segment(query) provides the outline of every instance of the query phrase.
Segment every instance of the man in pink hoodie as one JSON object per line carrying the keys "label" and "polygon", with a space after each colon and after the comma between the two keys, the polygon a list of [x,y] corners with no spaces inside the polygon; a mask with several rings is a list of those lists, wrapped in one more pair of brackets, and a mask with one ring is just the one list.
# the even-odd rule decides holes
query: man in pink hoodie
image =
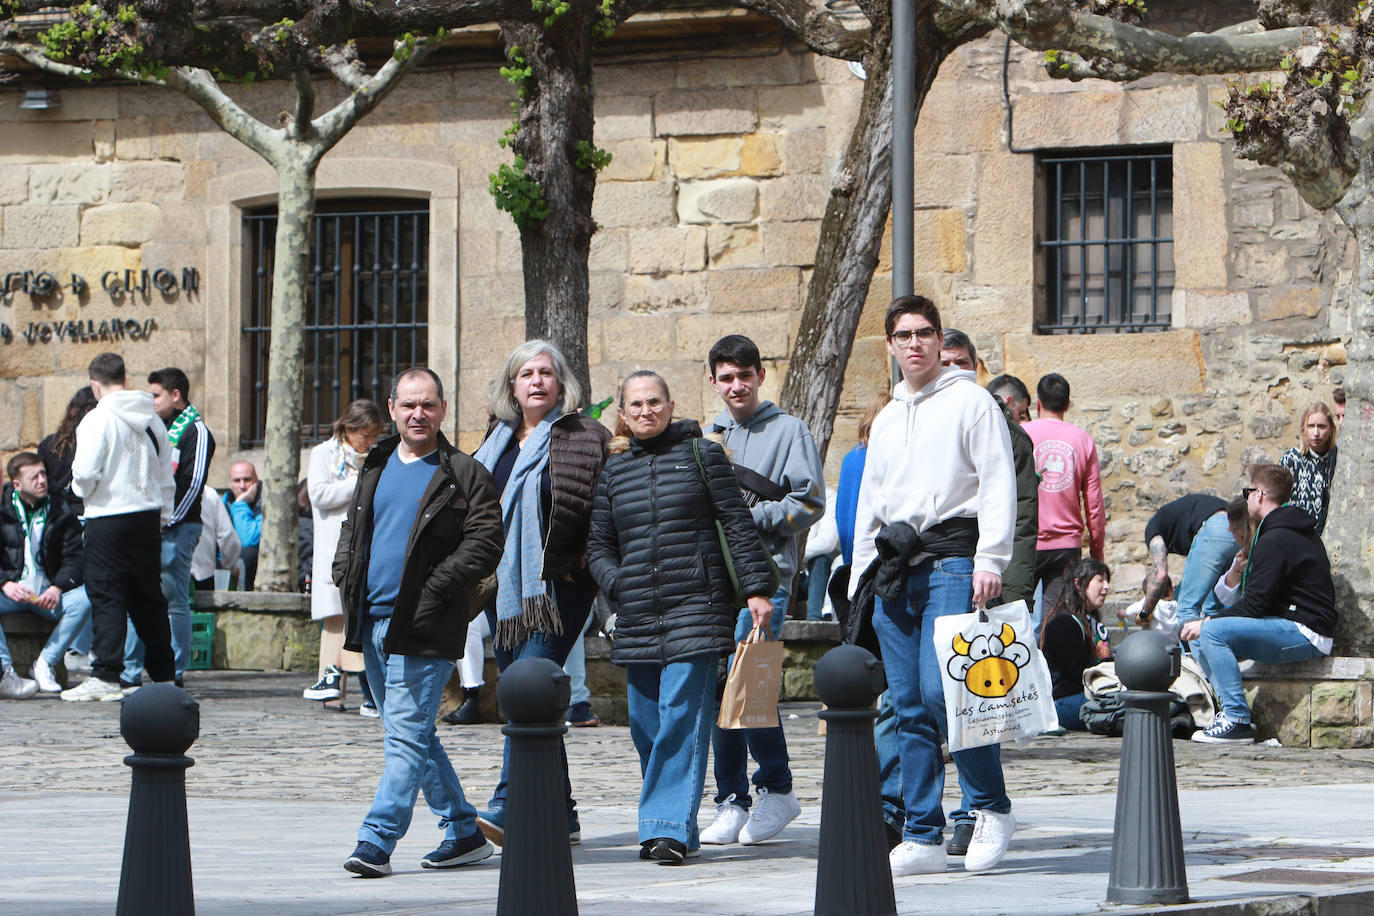
{"label": "man in pink hoodie", "polygon": [[1034,444],[1035,467],[1039,477],[1039,530],[1036,555],[1036,581],[1043,584],[1042,610],[1046,612],[1053,607],[1061,590],[1063,572],[1072,561],[1081,557],[1086,514],[1091,557],[1103,560],[1105,532],[1105,514],[1095,440],[1085,431],[1063,419],[1070,404],[1070,386],[1062,375],[1051,373],[1041,378],[1037,386],[1037,419],[1024,425]]}

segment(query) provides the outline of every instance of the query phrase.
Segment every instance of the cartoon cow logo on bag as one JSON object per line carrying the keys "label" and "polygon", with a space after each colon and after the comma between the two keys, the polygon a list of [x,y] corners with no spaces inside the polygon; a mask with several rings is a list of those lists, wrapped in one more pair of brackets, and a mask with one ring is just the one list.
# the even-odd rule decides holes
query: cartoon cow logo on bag
{"label": "cartoon cow logo on bag", "polygon": [[1031,657],[1026,645],[1016,640],[1015,630],[1008,624],[1004,624],[1000,633],[993,635],[979,635],[969,642],[960,634],[955,634],[952,644],[955,654],[948,662],[948,671],[956,680],[962,680],[973,694],[986,698],[1006,697],[1019,680],[1019,669],[1025,666]]}

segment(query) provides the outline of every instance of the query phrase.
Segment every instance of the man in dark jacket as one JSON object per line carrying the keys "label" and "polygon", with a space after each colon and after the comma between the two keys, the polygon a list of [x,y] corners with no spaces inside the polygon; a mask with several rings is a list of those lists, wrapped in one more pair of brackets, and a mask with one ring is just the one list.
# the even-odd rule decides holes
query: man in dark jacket
{"label": "man in dark jacket", "polygon": [[[175,665],[176,680],[179,685],[190,661],[192,629],[189,596],[192,557],[201,534],[201,501],[210,463],[215,449],[215,441],[198,411],[189,401],[189,379],[180,368],[168,367],[149,373],[147,380],[155,411],[167,428],[171,448],[175,494],[171,517],[161,530],[161,587],[167,603]],[[143,669],[143,646],[132,629],[126,639],[125,668],[120,682],[126,689],[141,683]]]}
{"label": "man in dark jacket", "polygon": [[1243,490],[1251,519],[1259,525],[1242,580],[1241,595],[1234,605],[1209,618],[1185,622],[1179,637],[1193,643],[1193,648],[1218,696],[1220,711],[1212,727],[1195,732],[1192,740],[1204,743],[1251,744],[1255,737],[1237,658],[1250,658],[1266,664],[1299,662],[1331,654],[1337,619],[1330,563],[1312,517],[1299,508],[1286,504],[1294,484],[1291,473],[1279,465],[1257,464],[1250,467],[1250,485]]}
{"label": "man in dark jacket", "polygon": [[83,582],[81,528],[77,517],[60,497],[49,494],[44,464],[38,454],[23,451],[10,459],[6,470],[10,481],[0,492],[0,614],[30,611],[58,622],[32,669],[33,680],[19,677],[12,667],[12,659],[2,629],[0,633],[0,699],[24,699],[36,692],[57,693],[61,691],[52,669],[89,619],[91,608]]}
{"label": "man in dark jacket", "polygon": [[385,768],[371,808],[360,827],[357,846],[343,867],[366,878],[391,874],[390,855],[407,829],[419,790],[446,829],[443,843],[420,861],[424,868],[444,868],[469,864],[490,856],[494,849],[477,828],[475,808],[469,803],[435,732],[435,720],[445,684],[463,652],[470,609],[481,606],[478,587],[495,569],[504,543],[499,501],[491,475],[473,459],[453,448],[438,430],[447,410],[440,379],[430,369],[408,368],[397,377],[387,406],[400,434],[377,443],[363,463],[355,496],[343,525],[332,571],[346,616],[346,648],[363,653],[371,691],[385,726]]}

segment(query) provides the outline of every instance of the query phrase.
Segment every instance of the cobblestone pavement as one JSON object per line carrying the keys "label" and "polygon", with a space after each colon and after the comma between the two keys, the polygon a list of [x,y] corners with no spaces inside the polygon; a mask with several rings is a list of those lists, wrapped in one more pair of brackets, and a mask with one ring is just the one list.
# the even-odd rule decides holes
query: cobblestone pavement
{"label": "cobblestone pavement", "polygon": [[[372,794],[382,767],[380,723],[349,712],[333,712],[299,698],[309,676],[244,672],[191,672],[187,688],[200,703],[200,737],[189,753],[197,763],[188,773],[188,795],[210,798],[329,800]],[[129,773],[120,761],[129,751],[118,732],[119,704],[65,703],[51,698],[0,704],[0,790],[127,792]],[[1179,790],[1297,785],[1319,782],[1374,782],[1374,749],[1320,750],[1258,746],[1225,748],[1174,742]],[[1113,791],[1120,743],[1117,739],[1073,734],[1003,747],[1004,768],[1011,798]],[[626,727],[571,728],[566,740],[575,794],[583,806],[627,803],[626,792],[637,793],[638,765]],[[441,728],[441,736],[473,801],[483,801],[495,783],[502,756],[498,724]],[[797,792],[803,803],[818,801],[825,739],[817,735],[816,703],[784,706],[785,725]]]}
{"label": "cobblestone pavement", "polygon": [[[353,879],[340,870],[382,768],[380,723],[300,700],[308,676],[238,672],[193,672],[187,686],[200,705],[201,731],[187,779],[197,910],[200,914],[494,913],[500,862],[436,875],[415,864],[438,836],[423,803],[394,860],[398,875],[376,883]],[[1374,888],[1374,842],[1359,825],[1374,821],[1374,751],[1211,747],[1174,742],[1191,891],[1198,904],[1265,895],[1269,913],[1300,912],[1302,897],[1276,897],[1338,880]],[[117,704],[69,704],[47,699],[0,703],[0,855],[7,867],[0,889],[0,914],[81,916],[112,911],[118,883],[129,782]],[[823,748],[812,703],[784,709],[801,817],[775,842],[753,847],[711,847],[687,869],[662,869],[636,861],[634,827],[639,782],[636,756],[623,726],[572,730],[566,740],[585,841],[574,854],[579,905],[583,914],[796,914],[810,911],[814,890]],[[896,881],[900,912],[1079,914],[1102,911],[1108,874],[1119,740],[1075,735],[1004,748],[1004,766],[1020,826],[1007,861],[991,874],[973,876],[959,871]],[[442,728],[445,742],[471,800],[480,807],[496,780],[502,745],[498,725]],[[1287,869],[1280,878],[1248,878],[1265,869]],[[955,806],[957,787],[950,771],[946,807]]]}

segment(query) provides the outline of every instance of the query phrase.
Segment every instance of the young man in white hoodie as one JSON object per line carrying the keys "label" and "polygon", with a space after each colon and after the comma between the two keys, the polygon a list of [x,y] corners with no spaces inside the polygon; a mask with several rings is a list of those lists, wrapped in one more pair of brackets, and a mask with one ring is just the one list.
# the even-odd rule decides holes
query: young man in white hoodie
{"label": "young man in white hoodie", "polygon": [[[969,371],[941,364],[942,328],[938,309],[925,297],[904,295],[890,304],[884,324],[889,349],[904,376],[872,427],[857,506],[853,568],[864,571],[876,556],[875,539],[883,525],[908,524],[932,547],[919,549],[908,567],[901,597],[876,600],[873,616],[895,712],[906,819],[901,842],[889,855],[894,876],[945,871],[942,732],[946,721],[942,677],[932,640],[935,618],[984,606],[1001,592],[1001,577],[1010,560],[1016,511],[1016,487],[1010,440],[1002,410]],[[995,866],[1004,855],[1015,825],[1003,778],[997,745],[954,753],[961,785],[976,822],[965,857],[965,870],[977,872]]]}
{"label": "young man in white hoodie", "polygon": [[170,682],[175,676],[167,603],[160,584],[161,526],[170,519],[175,488],[167,429],[155,412],[151,393],[126,389],[124,360],[116,353],[102,353],[91,362],[88,373],[98,403],[79,424],[72,468],[72,489],[85,503],[85,571],[87,594],[92,606],[93,652],[92,676],[80,685],[62,692],[63,701],[118,701],[124,696],[118,679],[123,668],[127,620],[132,622],[146,649],[145,668],[153,681]]}

